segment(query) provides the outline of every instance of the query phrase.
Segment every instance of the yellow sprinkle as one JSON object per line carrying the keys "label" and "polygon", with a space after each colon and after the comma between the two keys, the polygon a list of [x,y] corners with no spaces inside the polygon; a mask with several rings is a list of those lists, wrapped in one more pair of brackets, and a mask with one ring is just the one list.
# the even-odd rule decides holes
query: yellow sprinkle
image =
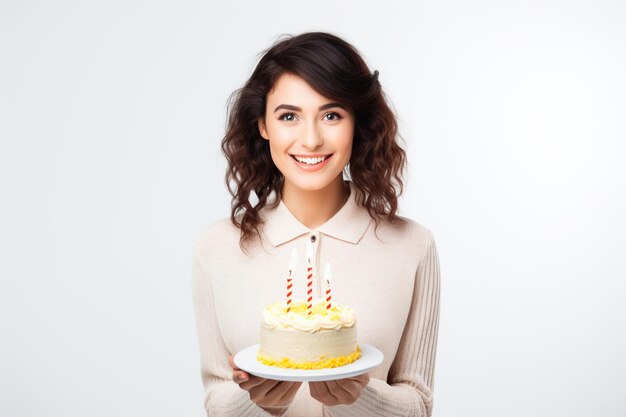
{"label": "yellow sprinkle", "polygon": [[265,365],[283,368],[304,369],[315,369],[332,368],[342,366],[354,362],[362,355],[358,344],[355,352],[343,357],[325,358],[311,362],[294,362],[288,358],[284,358],[279,360],[268,357],[263,355],[259,352],[257,355],[257,360]]}

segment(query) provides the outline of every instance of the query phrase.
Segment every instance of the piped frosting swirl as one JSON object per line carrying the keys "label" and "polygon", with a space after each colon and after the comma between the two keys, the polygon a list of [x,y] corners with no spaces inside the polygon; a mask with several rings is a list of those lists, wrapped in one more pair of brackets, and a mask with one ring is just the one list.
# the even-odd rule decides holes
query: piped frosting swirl
{"label": "piped frosting swirl", "polygon": [[290,311],[287,313],[287,305],[285,301],[278,302],[268,305],[263,311],[263,325],[272,328],[293,328],[298,330],[312,333],[321,330],[338,330],[344,327],[352,327],[355,323],[356,318],[354,309],[332,302],[330,310],[326,308],[326,300],[321,298],[312,301],[312,311],[310,315],[308,314],[306,301],[302,300],[296,300],[292,301]]}

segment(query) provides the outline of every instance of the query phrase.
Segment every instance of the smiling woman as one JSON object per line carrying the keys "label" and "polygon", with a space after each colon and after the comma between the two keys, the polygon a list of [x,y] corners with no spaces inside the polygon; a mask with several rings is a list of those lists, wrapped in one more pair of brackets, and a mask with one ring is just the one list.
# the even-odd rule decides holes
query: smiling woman
{"label": "smiling woman", "polygon": [[[274,163],[285,178],[285,195],[293,194],[288,188],[312,191],[322,189],[332,182],[342,181],[341,173],[350,161],[354,130],[354,118],[352,112],[341,104],[332,102],[327,98],[317,92],[303,79],[290,73],[284,73],[276,82],[274,87],[267,96],[267,107],[274,110],[271,116],[259,118],[259,130],[262,137],[269,141],[271,155]],[[307,173],[321,171],[316,176]],[[284,104],[278,103],[298,103],[298,105]]]}
{"label": "smiling woman", "polygon": [[[230,216],[209,225],[196,240],[193,251],[193,290],[207,415],[232,416],[301,416],[326,417],[431,416],[433,402],[433,378],[439,311],[439,275],[437,251],[431,231],[413,220],[397,215],[398,199],[403,187],[402,177],[406,162],[405,152],[398,144],[397,122],[383,95],[377,71],[371,72],[355,48],[331,33],[311,32],[281,40],[265,51],[247,83],[230,98],[227,130],[221,145],[228,164],[225,180],[232,197]],[[333,261],[333,299],[350,306],[359,317],[358,342],[378,348],[385,358],[380,366],[347,378],[307,382],[278,381],[239,370],[232,356],[259,342],[262,310],[282,295],[302,294],[305,289],[308,297],[322,298],[320,265],[330,257]],[[285,287],[287,259],[296,251],[307,254],[307,268],[293,266]],[[329,343],[317,342],[314,351],[329,355]],[[298,336],[293,352],[308,349],[306,340]],[[330,294],[330,278],[325,274],[326,294]],[[332,342],[337,340],[333,332],[322,335]],[[256,194],[259,203],[253,205],[249,200]],[[285,352],[281,341],[279,352]]]}
{"label": "smiling woman", "polygon": [[[383,220],[400,224],[404,221],[397,215],[398,197],[403,191],[403,175],[406,168],[406,152],[397,142],[399,137],[396,118],[386,101],[378,79],[378,71],[371,72],[355,47],[332,34],[321,32],[312,32],[278,41],[266,50],[248,81],[229,98],[228,128],[220,146],[229,164],[225,180],[233,199],[231,217],[233,224],[242,229],[240,244],[243,251],[260,224],[259,213],[266,205],[271,194],[277,195],[276,203],[283,198],[290,207],[302,207],[304,223],[312,227],[322,218],[336,212],[347,199],[349,191],[340,174],[344,170],[356,188],[358,202],[366,208],[377,224]],[[250,202],[251,193],[255,193],[259,203],[253,206]],[[337,201],[337,204],[319,204],[323,201]],[[321,157],[326,160],[305,159]]]}

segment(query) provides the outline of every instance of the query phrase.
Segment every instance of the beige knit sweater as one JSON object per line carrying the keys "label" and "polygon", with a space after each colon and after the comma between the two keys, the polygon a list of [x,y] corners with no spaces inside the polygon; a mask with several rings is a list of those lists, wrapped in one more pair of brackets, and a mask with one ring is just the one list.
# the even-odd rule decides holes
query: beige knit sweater
{"label": "beige knit sweater", "polygon": [[[228,417],[281,415],[286,416],[360,416],[431,416],[433,405],[434,371],[439,318],[440,278],[438,254],[431,231],[411,219],[404,228],[382,222],[374,234],[375,224],[365,209],[356,203],[354,186],[350,182],[351,196],[343,207],[323,225],[311,230],[297,220],[282,201],[273,210],[265,206],[260,213],[266,224],[261,228],[263,243],[255,239],[248,247],[248,256],[239,247],[240,232],[227,217],[211,224],[197,237],[193,247],[192,291],[198,335],[201,377],[205,389],[204,404],[208,416]],[[314,297],[322,297],[324,287],[317,278],[327,261],[332,267],[332,297],[337,303],[353,307],[357,316],[357,337],[359,342],[377,347],[384,355],[384,362],[370,373],[370,381],[355,404],[327,407],[311,398],[307,383],[303,383],[291,404],[270,414],[251,401],[247,392],[233,382],[228,356],[258,342],[262,310],[268,304],[285,298],[286,277],[292,251],[295,246],[300,256],[294,277],[294,298],[305,298],[305,256],[307,239],[314,244]]]}

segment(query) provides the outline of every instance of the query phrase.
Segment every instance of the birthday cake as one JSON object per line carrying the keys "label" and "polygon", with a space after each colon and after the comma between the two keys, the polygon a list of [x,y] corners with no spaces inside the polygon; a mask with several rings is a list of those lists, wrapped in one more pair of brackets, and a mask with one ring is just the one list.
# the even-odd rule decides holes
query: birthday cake
{"label": "birthday cake", "polygon": [[284,301],[268,305],[263,312],[260,337],[260,348],[256,360],[266,365],[284,368],[311,369],[333,368],[353,362],[362,355],[356,339],[356,317],[353,309],[322,299],[318,299],[310,302],[298,300],[288,303]]}

